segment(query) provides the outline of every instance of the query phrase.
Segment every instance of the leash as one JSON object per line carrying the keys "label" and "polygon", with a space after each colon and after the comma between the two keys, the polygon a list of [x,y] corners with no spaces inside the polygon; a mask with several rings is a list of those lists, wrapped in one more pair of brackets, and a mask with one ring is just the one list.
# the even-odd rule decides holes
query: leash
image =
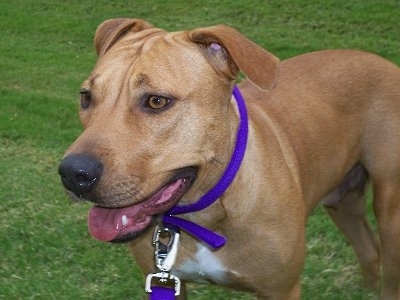
{"label": "leash", "polygon": [[[177,205],[165,213],[162,218],[162,223],[156,227],[153,238],[153,244],[155,247],[155,264],[158,271],[147,276],[145,291],[150,294],[149,300],[173,300],[180,292],[180,279],[170,272],[175,262],[179,246],[180,230],[183,230],[215,249],[222,247],[227,241],[225,237],[193,222],[174,216],[177,215],[195,212],[205,209],[211,205],[224,194],[234,179],[239,169],[244,156],[247,144],[248,132],[248,119],[247,110],[244,99],[238,87],[235,85],[232,92],[237,104],[240,120],[236,138],[236,142],[231,159],[226,169],[217,184],[198,200],[197,202],[185,205]],[[158,279],[158,286],[153,286],[154,279]]]}

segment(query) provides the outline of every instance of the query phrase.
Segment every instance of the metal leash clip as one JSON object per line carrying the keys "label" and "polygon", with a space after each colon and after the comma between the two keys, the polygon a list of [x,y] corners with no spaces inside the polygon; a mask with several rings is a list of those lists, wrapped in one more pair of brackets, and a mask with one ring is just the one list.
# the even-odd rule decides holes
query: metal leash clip
{"label": "metal leash clip", "polygon": [[[153,244],[155,247],[155,262],[156,266],[160,271],[169,272],[172,268],[176,260],[177,255],[178,251],[179,243],[180,236],[179,229],[175,230],[174,228],[165,227],[161,225],[157,225],[153,237]],[[165,240],[165,242],[162,241]]]}
{"label": "metal leash clip", "polygon": [[175,296],[180,295],[180,290],[181,284],[180,279],[176,276],[170,273],[171,270],[176,260],[179,244],[180,236],[179,229],[171,227],[166,227],[162,225],[157,225],[153,237],[153,244],[155,247],[155,264],[157,268],[160,272],[156,272],[148,275],[146,279],[145,291],[150,294],[152,291],[151,287],[153,278],[157,278],[162,285],[166,285],[170,282],[174,282],[175,292]]}
{"label": "metal leash clip", "polygon": [[157,273],[153,273],[149,274],[146,278],[145,289],[146,293],[152,293],[152,279],[154,278],[158,278],[160,283],[164,284],[164,285],[172,281],[174,282],[175,296],[179,296],[180,295],[181,283],[179,278],[174,275],[167,272],[161,272]]}

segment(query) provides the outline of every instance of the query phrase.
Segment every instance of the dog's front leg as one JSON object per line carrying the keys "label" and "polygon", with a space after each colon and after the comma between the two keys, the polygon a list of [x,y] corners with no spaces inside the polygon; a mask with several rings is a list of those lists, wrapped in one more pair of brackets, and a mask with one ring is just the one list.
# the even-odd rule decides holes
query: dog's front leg
{"label": "dog's front leg", "polygon": [[290,289],[286,292],[279,293],[267,295],[263,295],[257,294],[256,296],[258,300],[300,300],[301,298],[301,289],[300,280],[298,280],[291,289]]}

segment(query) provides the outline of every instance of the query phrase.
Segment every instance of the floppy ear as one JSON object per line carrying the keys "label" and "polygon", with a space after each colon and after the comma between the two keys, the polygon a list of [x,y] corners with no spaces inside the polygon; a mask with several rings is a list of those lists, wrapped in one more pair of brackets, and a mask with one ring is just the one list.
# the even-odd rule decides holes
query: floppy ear
{"label": "floppy ear", "polygon": [[94,42],[95,46],[98,56],[105,54],[117,41],[130,31],[134,32],[138,32],[146,29],[154,27],[154,26],[146,21],[139,19],[132,19],[119,18],[107,20],[100,24],[97,29],[95,35]]}
{"label": "floppy ear", "polygon": [[271,89],[277,79],[279,59],[256,44],[231,27],[223,25],[196,29],[188,32],[188,36],[191,41],[201,44],[206,50],[207,56],[211,63],[217,71],[221,72],[230,79],[235,79],[239,69],[255,84],[262,89]]}

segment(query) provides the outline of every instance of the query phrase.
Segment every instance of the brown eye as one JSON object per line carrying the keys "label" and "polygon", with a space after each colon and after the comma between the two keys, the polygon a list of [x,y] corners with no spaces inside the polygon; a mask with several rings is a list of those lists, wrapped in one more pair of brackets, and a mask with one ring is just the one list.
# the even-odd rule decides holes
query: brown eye
{"label": "brown eye", "polygon": [[171,100],[165,97],[153,95],[148,98],[145,105],[154,110],[164,109],[163,108],[167,107]]}
{"label": "brown eye", "polygon": [[90,107],[92,98],[89,90],[82,89],[80,92],[80,104],[82,109],[86,109]]}

